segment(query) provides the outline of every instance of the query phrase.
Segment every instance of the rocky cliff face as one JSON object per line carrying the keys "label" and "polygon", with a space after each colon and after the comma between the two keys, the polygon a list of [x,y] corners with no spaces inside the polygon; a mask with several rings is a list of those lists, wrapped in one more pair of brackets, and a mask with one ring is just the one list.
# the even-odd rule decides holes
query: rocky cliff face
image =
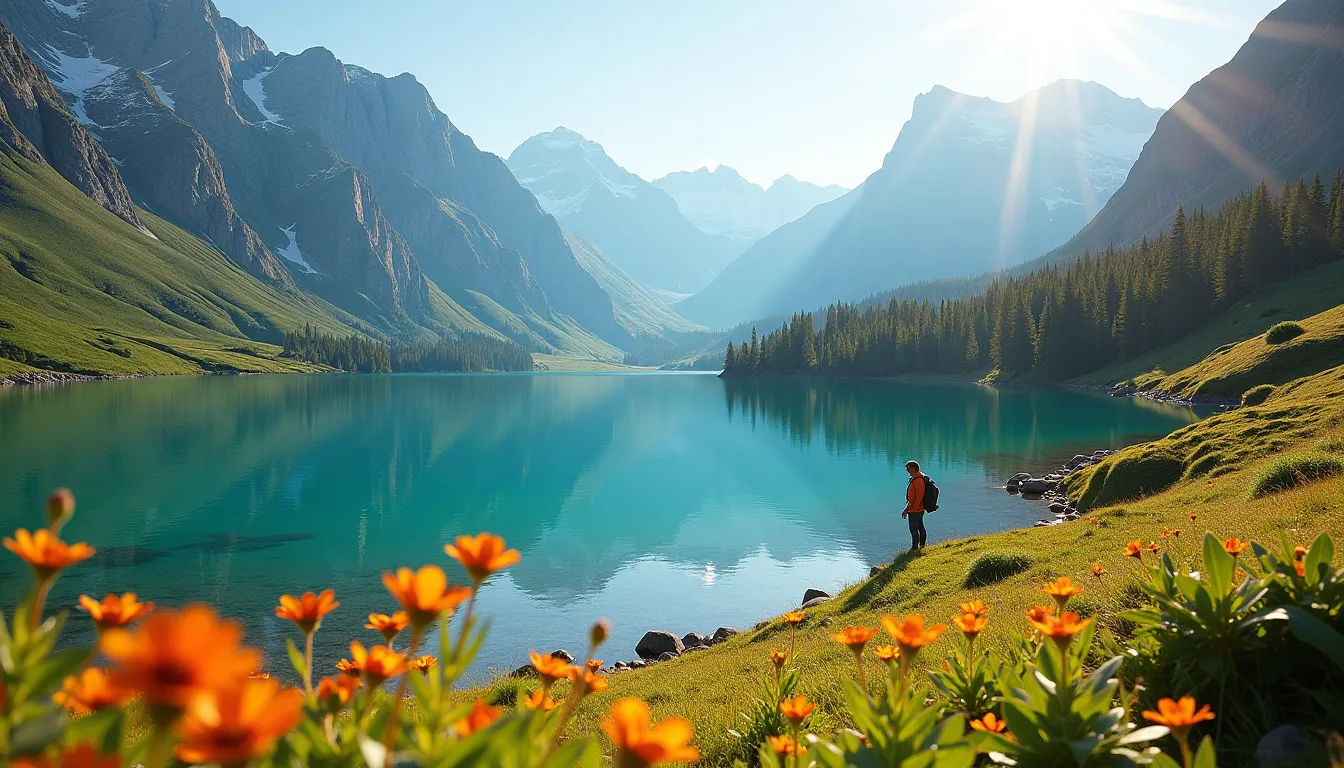
{"label": "rocky cliff face", "polygon": [[1094,220],[1051,258],[1075,255],[1086,250],[1133,243],[1168,226],[1178,204],[1188,211],[1203,205],[1214,205],[1266,179],[1273,188],[1319,171],[1325,176],[1344,166],[1344,5],[1336,0],[1287,0],[1261,22],[1233,59],[1198,82],[1163,116],[1124,184]]}
{"label": "rocky cliff face", "polygon": [[131,198],[114,163],[102,147],[76,119],[44,73],[31,61],[10,31],[0,25],[0,139],[20,154],[35,162],[44,160],[65,178],[103,207],[128,223],[143,228]]}
{"label": "rocky cliff face", "polygon": [[[0,0],[0,15],[53,80],[79,120],[113,149],[139,199],[149,208],[204,235],[259,278],[312,291],[390,334],[409,335],[453,327],[467,305],[486,308],[484,323],[544,349],[572,338],[575,323],[613,342],[629,338],[616,320],[612,300],[578,261],[561,229],[514,180],[498,157],[481,152],[436,109],[424,89],[409,75],[388,79],[342,63],[321,48],[295,56],[272,53],[255,33],[220,15],[210,0],[100,0],[96,2]],[[461,304],[444,313],[444,300]]]}

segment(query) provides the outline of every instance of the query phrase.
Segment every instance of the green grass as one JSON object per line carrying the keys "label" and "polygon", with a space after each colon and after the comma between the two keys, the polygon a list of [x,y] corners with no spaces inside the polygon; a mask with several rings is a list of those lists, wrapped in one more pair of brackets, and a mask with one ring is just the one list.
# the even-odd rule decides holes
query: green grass
{"label": "green grass", "polygon": [[1280,344],[1300,336],[1306,332],[1305,327],[1300,323],[1293,321],[1284,321],[1271,326],[1265,333],[1265,341],[1269,344]]}
{"label": "green grass", "polygon": [[1344,460],[1324,453],[1312,452],[1280,458],[1261,470],[1252,483],[1251,494],[1256,497],[1261,497],[1318,481],[1325,478],[1344,475]]}
{"label": "green grass", "polygon": [[[1072,383],[1091,385],[1106,385],[1155,374],[1159,377],[1188,368],[1218,354],[1218,350],[1258,336],[1280,321],[1310,317],[1344,304],[1344,260],[1339,260],[1264,288],[1261,292],[1220,313],[1173,345],[1137,357],[1132,360],[1122,361],[1076,379]],[[1229,396],[1239,396],[1248,386],[1226,392]]]}
{"label": "green grass", "polygon": [[1242,396],[1241,401],[1241,405],[1246,406],[1257,406],[1262,404],[1272,395],[1275,390],[1275,386],[1268,384],[1261,384],[1248,389]]}
{"label": "green grass", "polygon": [[996,583],[1029,569],[1034,563],[1034,557],[1023,553],[991,551],[982,553],[969,563],[963,583],[967,587],[981,587]]}

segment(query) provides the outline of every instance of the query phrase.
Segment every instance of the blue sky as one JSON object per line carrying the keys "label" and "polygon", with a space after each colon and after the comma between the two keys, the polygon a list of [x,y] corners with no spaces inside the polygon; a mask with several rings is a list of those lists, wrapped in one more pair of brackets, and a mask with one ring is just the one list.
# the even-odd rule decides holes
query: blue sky
{"label": "blue sky", "polygon": [[616,161],[649,180],[675,170],[722,162],[763,184],[787,172],[807,181],[855,185],[879,166],[908,116],[914,97],[937,84],[975,95],[1010,101],[1028,90],[1062,78],[1093,80],[1153,105],[1168,107],[1194,82],[1231,57],[1277,0],[690,0],[656,3],[637,0],[571,0],[567,2],[502,0],[215,0],[222,13],[256,30],[275,51],[297,52],[320,44],[342,59],[388,75],[410,72],[426,85],[440,108],[482,148],[504,156],[527,137],[563,124],[601,143]]}

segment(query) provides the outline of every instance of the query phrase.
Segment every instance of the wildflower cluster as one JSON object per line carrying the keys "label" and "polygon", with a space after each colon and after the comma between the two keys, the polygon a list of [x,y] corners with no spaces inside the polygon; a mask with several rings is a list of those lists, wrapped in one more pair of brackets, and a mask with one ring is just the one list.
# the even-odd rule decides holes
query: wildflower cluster
{"label": "wildflower cluster", "polygon": [[[264,670],[262,653],[245,645],[242,626],[203,604],[171,609],[140,601],[134,593],[80,598],[79,608],[89,614],[98,632],[97,646],[55,650],[68,614],[46,615],[46,596],[63,571],[95,554],[88,544],[62,542],[59,533],[75,512],[73,495],[61,490],[47,504],[48,529],[17,531],[3,546],[27,563],[33,575],[32,590],[6,621],[0,616],[0,764],[28,768],[161,768],[182,763],[233,766],[358,766],[423,765],[596,766],[606,764],[598,739],[565,732],[583,699],[608,687],[595,652],[610,633],[606,621],[597,621],[590,634],[589,660],[581,666],[533,653],[533,664],[544,685],[506,710],[479,699],[463,704],[451,691],[486,639],[473,614],[481,586],[495,573],[518,562],[520,555],[491,533],[458,537],[444,552],[465,570],[467,585],[451,585],[445,570],[435,564],[383,574],[383,582],[397,611],[369,614],[366,627],[379,635],[383,644],[352,643],[332,675],[320,676],[313,667],[313,650],[325,617],[341,606],[332,590],[279,596],[274,615],[292,623],[303,644],[287,643],[298,687],[285,686]],[[629,697],[615,702],[603,723],[611,765],[632,768],[698,759],[689,722],[674,717],[653,725],[646,703]],[[149,721],[144,734],[130,734],[128,708],[143,706]],[[556,681],[569,681],[564,699],[553,698]],[[421,647],[435,637],[436,648]]]}

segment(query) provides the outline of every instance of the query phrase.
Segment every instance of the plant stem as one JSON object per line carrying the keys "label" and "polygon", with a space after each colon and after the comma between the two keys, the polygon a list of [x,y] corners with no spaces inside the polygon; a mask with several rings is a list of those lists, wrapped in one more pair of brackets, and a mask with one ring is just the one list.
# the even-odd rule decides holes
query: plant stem
{"label": "plant stem", "polygon": [[46,598],[53,579],[49,578],[39,579],[34,590],[32,607],[29,618],[29,629],[30,633],[36,632],[42,621],[42,616],[44,611]]}
{"label": "plant stem", "polygon": [[471,628],[472,615],[478,592],[478,587],[474,587],[463,616],[462,628],[459,635],[454,653],[454,661],[455,665],[460,661],[467,636]]}
{"label": "plant stem", "polygon": [[864,669],[862,655],[862,648],[854,652],[859,681],[866,698],[869,694],[869,690]]}
{"label": "plant stem", "polygon": [[314,695],[312,684],[313,650],[315,631],[310,631],[306,633],[305,664],[305,689],[309,698],[312,699]]}
{"label": "plant stem", "polygon": [[[399,713],[400,708],[407,689],[409,676],[413,671],[408,667],[400,676],[395,696],[391,706],[391,711],[383,735],[383,745],[390,756],[395,744]],[[414,656],[417,651],[423,632],[423,628],[418,626],[413,629],[408,654],[408,659]]]}

